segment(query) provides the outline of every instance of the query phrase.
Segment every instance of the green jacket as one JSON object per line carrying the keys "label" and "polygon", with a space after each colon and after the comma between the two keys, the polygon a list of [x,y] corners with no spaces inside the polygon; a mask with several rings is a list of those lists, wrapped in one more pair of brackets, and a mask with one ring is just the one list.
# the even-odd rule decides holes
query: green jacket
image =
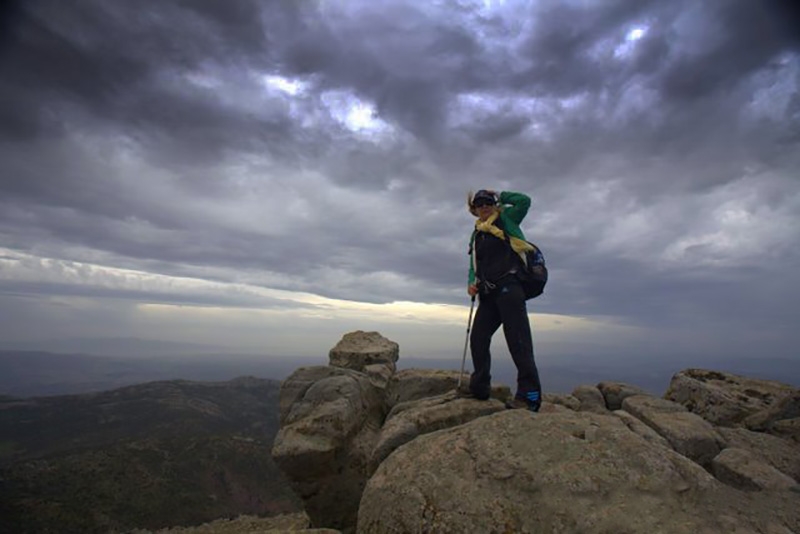
{"label": "green jacket", "polygon": [[[506,233],[510,235],[522,239],[526,239],[520,227],[522,221],[528,212],[531,202],[531,198],[522,193],[504,191],[499,195],[499,203],[502,207],[500,217],[504,226]],[[473,230],[471,235],[469,244],[470,258],[468,280],[469,285],[475,284],[475,276],[473,256],[474,254],[474,242],[477,230]]]}

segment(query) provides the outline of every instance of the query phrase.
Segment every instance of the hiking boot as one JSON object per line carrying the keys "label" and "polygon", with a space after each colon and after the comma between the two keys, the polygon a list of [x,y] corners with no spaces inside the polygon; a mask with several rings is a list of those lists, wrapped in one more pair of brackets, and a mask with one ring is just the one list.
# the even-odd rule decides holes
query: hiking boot
{"label": "hiking boot", "polygon": [[533,412],[538,412],[541,406],[541,401],[539,392],[528,392],[525,397],[515,396],[512,400],[505,402],[505,407],[508,409],[526,409]]}
{"label": "hiking boot", "polygon": [[471,390],[468,384],[463,384],[458,388],[456,390],[456,398],[463,398],[479,400],[488,400],[489,395],[481,396],[475,394]]}

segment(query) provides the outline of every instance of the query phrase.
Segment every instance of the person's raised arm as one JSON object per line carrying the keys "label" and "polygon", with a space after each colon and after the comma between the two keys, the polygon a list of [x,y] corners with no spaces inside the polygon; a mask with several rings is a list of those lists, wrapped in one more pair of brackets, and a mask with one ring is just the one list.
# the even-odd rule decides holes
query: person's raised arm
{"label": "person's raised arm", "polygon": [[504,211],[507,216],[516,223],[520,224],[528,212],[531,203],[531,199],[529,196],[522,193],[503,191],[499,196],[499,202],[506,207]]}

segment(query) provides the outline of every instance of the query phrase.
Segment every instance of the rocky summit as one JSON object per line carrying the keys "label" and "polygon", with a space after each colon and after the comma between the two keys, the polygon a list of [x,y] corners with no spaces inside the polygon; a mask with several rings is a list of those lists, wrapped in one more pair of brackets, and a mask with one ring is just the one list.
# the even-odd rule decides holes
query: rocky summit
{"label": "rocky summit", "polygon": [[570,395],[545,394],[540,413],[505,409],[503,402],[513,393],[508,387],[496,383],[490,400],[480,401],[457,394],[458,371],[411,369],[396,371],[400,348],[376,332],[349,332],[330,353],[330,366],[299,368],[281,384],[279,429],[272,455],[304,505],[311,527],[362,533],[484,532],[559,533],[686,533],[790,534],[800,532],[800,418],[797,388],[774,381],[753,379],[710,370],[688,369],[676,374],[663,398],[652,396],[634,385],[609,381],[577,387]]}

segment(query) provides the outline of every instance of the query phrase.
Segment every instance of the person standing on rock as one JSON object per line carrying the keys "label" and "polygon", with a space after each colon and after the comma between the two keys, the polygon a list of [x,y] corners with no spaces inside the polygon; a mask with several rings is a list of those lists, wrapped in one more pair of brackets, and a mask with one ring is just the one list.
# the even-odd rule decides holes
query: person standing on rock
{"label": "person standing on rock", "polygon": [[541,404],[541,386],[534,358],[531,329],[527,313],[525,293],[516,272],[521,268],[521,256],[530,246],[525,240],[520,224],[526,215],[531,202],[530,197],[522,193],[504,192],[498,194],[491,190],[480,190],[467,198],[469,211],[477,218],[470,240],[469,253],[470,257],[468,292],[471,297],[478,296],[479,304],[470,335],[470,345],[474,371],[470,377],[469,395],[480,400],[489,399],[491,387],[491,363],[490,346],[492,336],[502,324],[507,345],[518,372],[516,395],[505,405],[509,408],[525,408],[537,412]]}

